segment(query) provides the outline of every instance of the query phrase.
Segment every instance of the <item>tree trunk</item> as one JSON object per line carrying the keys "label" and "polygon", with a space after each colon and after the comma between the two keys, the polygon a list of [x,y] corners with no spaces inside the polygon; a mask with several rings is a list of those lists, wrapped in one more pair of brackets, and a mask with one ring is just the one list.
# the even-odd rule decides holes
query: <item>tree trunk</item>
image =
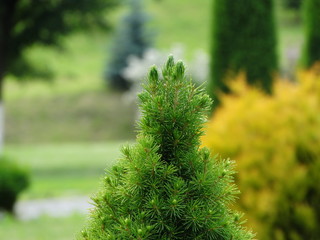
{"label": "tree trunk", "polygon": [[2,101],[0,101],[0,156],[2,155],[3,151],[4,135],[5,135],[4,132],[5,113],[4,109],[4,105]]}
{"label": "tree trunk", "polygon": [[18,0],[13,0],[11,1],[5,1],[1,6],[5,9],[0,9],[4,12],[0,16],[0,156],[2,155],[3,151],[4,129],[4,118],[3,97],[3,93],[4,79],[7,72],[8,62],[9,57],[10,53],[9,52],[12,33],[13,28],[14,24],[14,11],[16,7]]}
{"label": "tree trunk", "polygon": [[4,132],[4,110],[3,95],[4,81],[6,73],[6,55],[5,46],[3,39],[0,39],[0,53],[2,53],[2,55],[0,55],[0,157],[2,156],[3,152]]}
{"label": "tree trunk", "polygon": [[[3,95],[3,90],[4,74],[5,76],[4,72],[5,72],[3,68],[2,69],[0,65],[0,157],[3,153],[3,149],[4,137],[4,130],[5,114],[4,110]],[[0,64],[1,66],[1,62]]]}

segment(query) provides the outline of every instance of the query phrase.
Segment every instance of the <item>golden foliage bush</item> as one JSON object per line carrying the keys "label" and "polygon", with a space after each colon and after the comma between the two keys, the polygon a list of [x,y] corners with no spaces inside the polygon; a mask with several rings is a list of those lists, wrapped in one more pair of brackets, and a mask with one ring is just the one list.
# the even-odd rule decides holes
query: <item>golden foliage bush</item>
{"label": "golden foliage bush", "polygon": [[260,91],[246,85],[242,75],[230,83],[233,94],[221,96],[222,106],[215,111],[206,128],[206,135],[202,138],[203,144],[217,152],[221,153],[222,157],[229,157],[237,161],[238,169],[237,181],[241,191],[240,206],[246,214],[249,226],[254,226],[253,230],[257,232],[257,238],[261,240],[320,240],[320,75],[319,68],[299,74],[297,83],[281,80],[276,81],[273,96],[266,95]]}

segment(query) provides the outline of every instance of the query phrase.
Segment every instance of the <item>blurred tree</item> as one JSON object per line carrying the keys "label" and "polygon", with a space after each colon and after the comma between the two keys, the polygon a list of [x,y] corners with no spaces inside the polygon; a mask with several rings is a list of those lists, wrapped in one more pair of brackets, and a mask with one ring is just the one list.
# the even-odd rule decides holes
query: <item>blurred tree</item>
{"label": "blurred tree", "polygon": [[130,81],[124,77],[123,71],[128,65],[128,57],[133,56],[140,58],[142,58],[144,53],[151,45],[151,38],[150,34],[145,30],[145,26],[149,18],[143,11],[143,0],[129,0],[129,13],[123,18],[117,34],[115,37],[113,45],[111,51],[111,57],[105,71],[105,81],[110,84],[113,88],[123,91],[128,90],[131,86]]}
{"label": "blurred tree", "polygon": [[315,63],[320,61],[320,11],[319,13],[320,7],[320,0],[305,0],[304,3],[304,8],[305,20],[304,18],[306,31],[305,44],[304,48],[303,57],[304,67],[308,68],[315,64]]}
{"label": "blurred tree", "polygon": [[302,0],[284,0],[284,6],[289,9],[298,10],[299,10],[302,4]]}
{"label": "blurred tree", "polygon": [[[114,0],[70,0],[66,1],[60,0],[1,0],[0,3],[0,104],[3,99],[3,82],[6,75],[10,74],[18,76],[33,72],[31,67],[23,58],[22,54],[25,49],[34,44],[55,45],[59,44],[59,37],[67,34],[76,29],[92,27],[93,25],[106,28],[109,26],[105,18],[105,12],[115,6],[120,1]],[[2,108],[0,105],[0,122],[3,118]],[[0,124],[0,136],[3,131],[1,122]],[[0,147],[2,141],[0,139]]]}
{"label": "blurred tree", "polygon": [[210,95],[216,100],[218,91],[228,92],[229,90],[226,83],[226,79],[232,77],[242,71],[246,73],[248,83],[258,86],[268,93],[272,91],[272,76],[277,69],[276,36],[274,21],[274,7],[273,0],[239,0],[235,1],[231,0],[215,0],[213,6],[213,14],[211,60],[211,80],[208,87]]}

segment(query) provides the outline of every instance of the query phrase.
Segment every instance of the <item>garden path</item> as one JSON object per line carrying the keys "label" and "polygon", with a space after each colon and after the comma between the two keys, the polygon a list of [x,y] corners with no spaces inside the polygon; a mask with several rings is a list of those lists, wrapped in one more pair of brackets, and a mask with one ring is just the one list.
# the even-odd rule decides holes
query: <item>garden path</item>
{"label": "garden path", "polygon": [[88,212],[88,209],[92,207],[90,199],[87,197],[71,197],[67,198],[56,198],[33,200],[26,200],[20,201],[16,204],[15,208],[15,212],[18,219],[25,220],[31,220],[39,217],[45,215],[52,217],[61,217],[68,216],[74,213],[82,213],[84,214]]}

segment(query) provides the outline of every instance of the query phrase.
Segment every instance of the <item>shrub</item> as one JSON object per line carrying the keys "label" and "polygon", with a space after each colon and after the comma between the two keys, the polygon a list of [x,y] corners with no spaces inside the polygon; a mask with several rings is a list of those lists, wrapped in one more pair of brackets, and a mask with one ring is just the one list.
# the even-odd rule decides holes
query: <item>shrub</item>
{"label": "shrub", "polygon": [[6,157],[1,157],[0,160],[0,210],[7,211],[11,213],[13,212],[14,205],[20,193],[28,187],[29,183],[29,176],[26,170],[20,167],[10,159]]}
{"label": "shrub", "polygon": [[143,6],[143,0],[129,0],[128,2],[130,10],[128,14],[123,19],[116,35],[112,46],[110,59],[105,73],[105,78],[106,82],[110,84],[110,86],[116,89],[124,91],[130,89],[131,85],[129,80],[125,78],[122,74],[123,70],[128,66],[128,57],[134,56],[141,58],[143,54],[151,45],[151,41],[150,34],[146,30],[146,24],[148,20],[148,16],[143,12],[142,4]]}
{"label": "shrub", "polygon": [[92,212],[89,226],[82,233],[82,239],[152,239],[157,240],[172,239],[252,239],[251,233],[246,231],[239,222],[239,214],[228,208],[230,202],[234,200],[237,191],[233,181],[232,161],[213,158],[207,148],[199,148],[205,116],[209,109],[211,101],[202,89],[197,88],[189,81],[185,79],[183,62],[175,64],[171,56],[162,71],[163,79],[159,79],[159,74],[155,66],[150,70],[144,91],[139,95],[143,117],[140,123],[140,129],[136,144],[132,146],[127,146],[122,149],[123,157],[104,178],[104,186],[101,192],[94,197],[95,208]]}
{"label": "shrub", "polygon": [[273,0],[215,0],[213,5],[212,36],[211,59],[211,80],[208,85],[208,92],[216,101],[219,91],[228,92],[229,90],[225,81],[232,75],[236,75],[243,71],[246,72],[248,83],[259,87],[269,94],[272,90],[273,75],[277,69],[276,36],[274,22],[274,8]]}
{"label": "shrub", "polygon": [[241,78],[230,85],[234,94],[221,96],[222,105],[215,113],[207,126],[206,135],[202,140],[204,145],[236,160],[239,172],[237,182],[242,193],[240,201],[240,209],[248,215],[248,222],[258,233],[258,239],[265,240],[292,240],[319,239],[320,233],[319,225],[320,219],[320,146],[320,77],[309,73],[300,76],[300,83],[294,83],[279,81],[275,82],[274,96],[268,96],[256,89],[247,86]]}
{"label": "shrub", "polygon": [[304,9],[305,41],[303,60],[304,66],[305,68],[309,68],[313,66],[316,62],[320,61],[320,16],[319,12],[320,6],[320,0],[305,0],[304,3]]}

